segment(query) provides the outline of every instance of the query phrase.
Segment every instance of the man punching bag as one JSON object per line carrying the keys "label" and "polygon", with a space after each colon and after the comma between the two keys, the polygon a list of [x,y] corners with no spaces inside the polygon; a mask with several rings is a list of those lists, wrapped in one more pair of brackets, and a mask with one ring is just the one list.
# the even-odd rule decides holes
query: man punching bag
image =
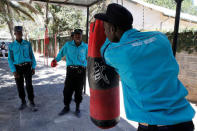
{"label": "man punching bag", "polygon": [[120,118],[120,109],[119,90],[119,77],[118,75],[113,68],[105,64],[104,60],[101,56],[100,50],[101,46],[105,43],[106,37],[104,31],[103,22],[99,20],[95,20],[97,21],[91,23],[90,26],[89,40],[88,49],[88,76],[90,88],[90,116],[93,123],[97,126],[101,128],[105,129],[113,127],[119,122]]}

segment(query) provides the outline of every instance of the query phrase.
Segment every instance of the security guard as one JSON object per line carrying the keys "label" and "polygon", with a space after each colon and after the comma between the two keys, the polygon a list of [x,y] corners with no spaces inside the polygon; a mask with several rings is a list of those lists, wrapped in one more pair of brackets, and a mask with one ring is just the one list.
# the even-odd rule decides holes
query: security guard
{"label": "security guard", "polygon": [[65,44],[61,49],[58,54],[56,58],[53,60],[51,65],[57,65],[56,63],[61,60],[62,57],[66,56],[67,72],[65,81],[64,86],[64,92],[63,90],[64,98],[64,102],[65,106],[61,112],[60,111],[59,115],[63,115],[68,112],[69,112],[70,108],[69,106],[71,101],[73,92],[75,92],[75,100],[76,106],[75,115],[76,113],[77,117],[80,117],[80,111],[79,107],[82,100],[82,92],[84,84],[86,70],[87,60],[87,56],[88,48],[87,44],[82,41],[82,30],[80,29],[75,29],[74,32],[74,40],[65,43]]}
{"label": "security guard", "polygon": [[21,104],[19,108],[19,110],[22,110],[27,107],[26,103],[24,85],[24,79],[25,77],[26,89],[28,95],[29,103],[30,108],[34,111],[37,111],[34,101],[34,93],[32,83],[32,75],[36,74],[35,73],[36,62],[32,49],[31,44],[27,41],[22,39],[23,32],[22,34],[23,29],[22,26],[15,26],[14,29],[14,34],[16,38],[16,39],[13,43],[9,44],[8,59],[9,66],[15,78],[15,80],[17,87],[19,96],[21,100]]}

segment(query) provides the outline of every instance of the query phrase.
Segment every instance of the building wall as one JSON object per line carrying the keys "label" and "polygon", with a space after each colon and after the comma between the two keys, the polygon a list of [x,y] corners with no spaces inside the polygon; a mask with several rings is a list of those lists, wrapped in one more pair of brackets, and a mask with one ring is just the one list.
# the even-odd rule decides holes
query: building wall
{"label": "building wall", "polygon": [[142,29],[148,30],[152,30],[159,29],[160,21],[160,13],[151,9],[145,7],[139,4],[132,3],[126,0],[124,0],[124,4],[123,2],[124,7],[125,7],[132,13],[134,21],[133,22],[133,27],[139,30],[144,30]]}
{"label": "building wall", "polygon": [[[163,31],[170,31],[174,30],[174,25],[175,19],[172,17],[165,16],[161,14],[162,28]],[[187,29],[197,29],[197,23],[189,22],[190,21],[181,20],[179,26],[179,31],[183,31]]]}
{"label": "building wall", "polygon": [[[174,22],[175,18],[171,17],[165,16],[160,12],[144,6],[140,4],[131,2],[127,0],[124,0],[123,2],[123,6],[127,8],[132,14],[134,19],[133,23],[133,27],[139,30],[152,30],[169,31],[173,31],[174,29]],[[197,30],[197,23],[193,23],[188,21],[186,21],[182,19],[180,22],[179,29],[182,30],[194,28],[194,29],[196,28]],[[117,0],[113,0],[110,1],[116,3],[117,3]],[[121,4],[121,0],[118,0],[119,2],[119,4]]]}

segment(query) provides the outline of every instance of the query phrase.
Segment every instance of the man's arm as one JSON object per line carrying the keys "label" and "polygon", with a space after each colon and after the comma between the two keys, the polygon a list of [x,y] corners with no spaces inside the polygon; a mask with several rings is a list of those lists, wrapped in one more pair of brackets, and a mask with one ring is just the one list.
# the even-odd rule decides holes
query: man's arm
{"label": "man's arm", "polygon": [[16,78],[20,77],[19,76],[16,71],[16,69],[13,63],[14,61],[13,55],[13,51],[11,49],[11,45],[9,45],[8,50],[8,63],[12,73],[13,73],[14,77]]}
{"label": "man's arm", "polygon": [[13,52],[11,49],[11,45],[9,45],[8,50],[8,63],[11,70],[11,72],[14,72],[12,73],[16,72],[16,69],[13,63],[14,63],[14,59]]}
{"label": "man's arm", "polygon": [[30,50],[30,56],[32,64],[32,75],[36,74],[35,73],[36,61],[32,48],[30,43],[30,48],[29,46]]}
{"label": "man's arm", "polygon": [[87,44],[86,51],[86,61],[88,57],[88,46]]}
{"label": "man's arm", "polygon": [[30,56],[32,64],[32,69],[36,70],[35,69],[36,65],[36,61],[32,48],[30,43],[30,48],[29,46],[30,50]]}
{"label": "man's arm", "polygon": [[56,67],[57,66],[57,62],[59,62],[63,56],[64,57],[66,54],[66,48],[67,44],[65,44],[61,49],[58,54],[56,58],[52,60],[51,65],[51,67]]}
{"label": "man's arm", "polygon": [[65,44],[61,49],[58,54],[56,58],[54,59],[58,62],[59,62],[63,56],[64,57],[66,54],[66,48],[67,44]]}

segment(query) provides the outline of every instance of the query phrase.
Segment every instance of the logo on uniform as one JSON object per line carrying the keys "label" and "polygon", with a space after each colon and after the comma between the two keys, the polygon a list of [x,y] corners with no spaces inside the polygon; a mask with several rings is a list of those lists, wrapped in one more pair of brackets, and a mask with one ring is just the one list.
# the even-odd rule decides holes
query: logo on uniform
{"label": "logo on uniform", "polygon": [[82,48],[80,51],[81,54],[84,54],[85,52],[84,48],[83,50]]}
{"label": "logo on uniform", "polygon": [[91,76],[96,82],[97,84],[102,78],[104,82],[108,84],[110,84],[110,82],[107,77],[105,73],[104,75],[104,72],[103,72],[105,68],[105,65],[100,65],[97,61],[96,63],[95,61],[94,66],[93,72]]}

